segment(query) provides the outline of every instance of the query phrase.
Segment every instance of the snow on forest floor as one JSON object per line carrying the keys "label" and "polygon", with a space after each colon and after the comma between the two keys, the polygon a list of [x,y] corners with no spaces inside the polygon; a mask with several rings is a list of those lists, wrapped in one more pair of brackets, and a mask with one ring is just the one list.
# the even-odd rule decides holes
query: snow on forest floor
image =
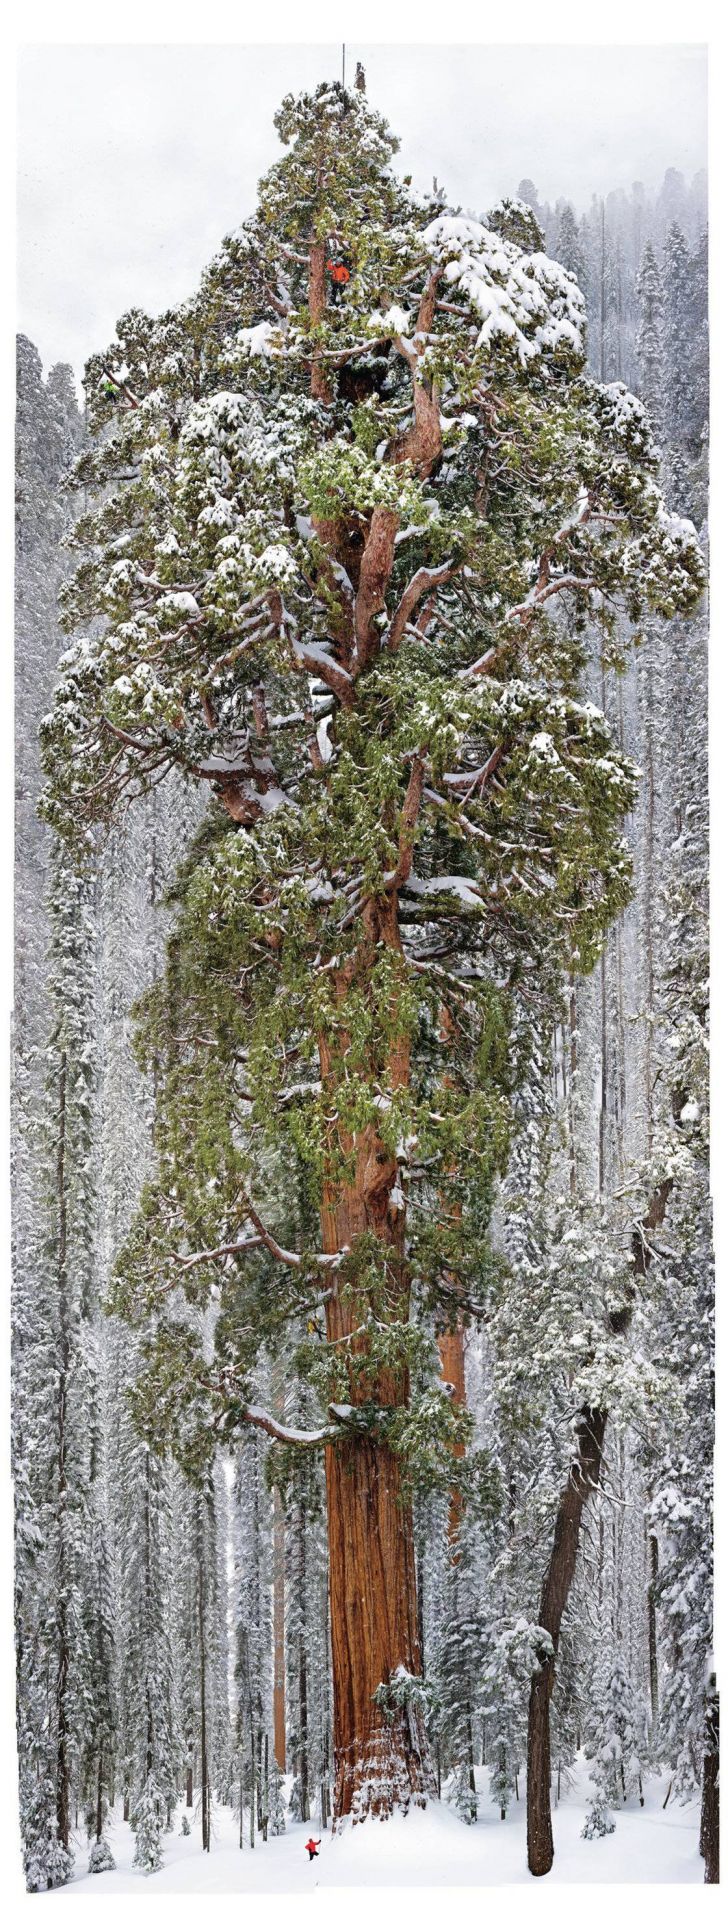
{"label": "snow on forest floor", "polygon": [[[164,1836],[165,1867],[147,1880],[132,1865],[135,1838],[128,1824],[115,1816],[110,1836],[117,1871],[95,1876],[87,1874],[87,1848],[77,1841],[74,1878],[57,1895],[92,1891],[97,1895],[136,1892],[242,1893],[263,1891],[304,1893],[313,1888],[471,1887],[532,1882],[525,1860],[525,1805],[514,1801],[504,1823],[488,1797],[486,1770],[477,1770],[481,1800],[478,1823],[468,1828],[445,1802],[383,1823],[371,1822],[333,1838],[324,1831],[318,1859],[310,1864],[303,1843],[318,1828],[291,1822],[285,1835],[239,1849],[237,1819],[228,1808],[215,1807],[212,1849],[208,1856],[201,1852],[199,1819],[193,1815],[190,1838],[179,1833],[184,1807],[177,1808],[172,1831]],[[563,1797],[554,1814],[555,1861],[549,1883],[702,1883],[704,1870],[698,1847],[699,1811],[697,1803],[663,1809],[667,1781],[654,1778],[645,1784],[645,1809],[631,1801],[617,1816],[614,1834],[588,1842],[580,1838],[589,1791],[588,1768],[580,1760],[572,1789]]]}

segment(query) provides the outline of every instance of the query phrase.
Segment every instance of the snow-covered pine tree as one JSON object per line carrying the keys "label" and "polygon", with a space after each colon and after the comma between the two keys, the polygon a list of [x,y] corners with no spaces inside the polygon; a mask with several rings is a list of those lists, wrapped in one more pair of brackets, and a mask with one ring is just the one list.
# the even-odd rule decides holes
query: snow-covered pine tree
{"label": "snow-covered pine tree", "polygon": [[636,342],[636,354],[639,371],[639,393],[646,406],[654,434],[659,439],[665,395],[665,377],[663,351],[663,306],[662,283],[658,264],[652,244],[648,242],[644,253],[636,286],[640,318],[639,330]]}
{"label": "snow-covered pine tree", "polygon": [[586,263],[580,229],[572,204],[565,200],[560,211],[554,251],[556,258],[574,278],[581,289],[586,293]]}
{"label": "snow-covered pine tree", "polygon": [[[90,632],[69,650],[45,738],[49,816],[72,837],[175,766],[217,795],[207,846],[188,884],[172,949],[172,987],[148,1002],[148,1035],[157,1066],[159,1165],[116,1297],[127,1317],[158,1316],[148,1408],[175,1434],[181,1401],[203,1424],[282,1429],[250,1400],[251,1357],[240,1334],[212,1373],[169,1304],[173,1281],[200,1295],[229,1247],[234,1272],[252,1261],[247,1309],[256,1322],[261,1249],[278,1281],[264,1315],[286,1321],[304,1293],[325,1303],[324,1423],[294,1445],[326,1449],[337,1814],[381,1812],[425,1798],[433,1784],[418,1691],[390,1717],[378,1688],[420,1672],[407,1458],[424,1433],[408,1384],[422,1347],[411,1313],[411,1275],[422,1274],[435,1304],[473,1248],[469,1218],[419,1228],[420,1163],[445,1197],[451,1172],[467,1157],[480,1188],[504,1159],[509,1084],[507,1003],[531,957],[552,945],[576,968],[588,968],[629,884],[619,827],[634,781],[599,715],[580,701],[581,635],[590,610],[619,595],[635,617],[644,598],[668,614],[692,605],[704,575],[694,532],[663,506],[644,411],[619,385],[601,389],[583,374],[583,307],[575,283],[544,256],[537,226],[527,247],[495,210],[489,226],[409,200],[388,167],[396,143],[361,93],[325,86],[283,106],[276,123],[289,151],[263,181],[259,213],[227,244],[196,299],[156,325],[134,310],[87,372],[94,445],[80,473],[96,503],[76,529],[82,562],[65,613]],[[265,1145],[302,1156],[322,1247],[288,1252],[266,1220]],[[473,1080],[465,1098],[449,1094],[452,1048],[438,1075],[418,1033],[443,1000],[456,1013]],[[446,1449],[456,1436],[446,1394],[426,1392],[427,1430]],[[351,265],[345,296],[332,305],[326,265],[333,246]],[[456,959],[488,951],[488,969],[460,984]],[[559,597],[574,609],[568,636],[548,620]],[[380,1608],[386,1547],[388,1614]]]}
{"label": "snow-covered pine tree", "polygon": [[[62,484],[80,439],[80,416],[68,369],[55,368],[44,382],[40,360],[31,343],[21,335],[17,343],[15,618],[16,839],[15,844],[15,958],[12,1096],[13,1319],[12,1330],[12,1464],[15,1500],[15,1631],[21,1838],[27,1884],[31,1891],[62,1882],[69,1872],[68,1844],[58,1834],[58,1785],[54,1719],[49,1719],[49,1677],[56,1678],[58,1653],[52,1646],[49,1615],[50,1565],[58,1550],[58,1516],[52,1501],[58,1418],[58,1273],[50,1254],[53,1170],[57,1145],[45,1122],[53,1074],[48,1053],[48,953],[51,942],[49,903],[52,840],[36,819],[40,780],[37,727],[51,696],[53,671],[60,644],[55,598],[66,565],[59,544],[72,507]],[[59,929],[53,935],[54,1021],[59,1020]],[[76,1020],[73,1043],[80,1044]]]}
{"label": "snow-covered pine tree", "polygon": [[95,1358],[91,1324],[95,1293],[95,1208],[91,1152],[93,1085],[93,937],[88,884],[78,873],[64,845],[56,845],[51,873],[49,983],[53,1028],[46,1055],[46,1118],[39,1152],[45,1192],[42,1205],[44,1237],[36,1274],[33,1337],[20,1375],[31,1374],[25,1391],[34,1398],[36,1417],[28,1480],[35,1555],[17,1594],[19,1739],[31,1757],[36,1789],[20,1802],[27,1875],[31,1884],[56,1884],[70,1873],[72,1810],[82,1788],[82,1751],[90,1728],[103,1732],[111,1748],[111,1661],[98,1582],[98,1561],[104,1562],[103,1529],[93,1485],[99,1473],[95,1408]]}
{"label": "snow-covered pine tree", "polygon": [[157,1784],[151,1767],[144,1779],[130,1815],[131,1824],[135,1834],[135,1846],[133,1864],[146,1876],[160,1870],[164,1861],[162,1840],[166,1819],[166,1793]]}
{"label": "snow-covered pine tree", "polygon": [[620,1642],[603,1640],[585,1736],[585,1753],[592,1763],[591,1777],[595,1785],[597,1801],[612,1808],[624,1805],[631,1795],[638,1795],[640,1805],[644,1804],[643,1781],[646,1741],[645,1709],[637,1702]]}
{"label": "snow-covered pine tree", "polygon": [[692,265],[687,240],[678,222],[672,222],[668,230],[663,251],[662,275],[664,310],[663,336],[664,344],[664,420],[666,437],[676,454],[696,456],[695,425],[691,391],[692,387],[690,346],[694,324],[694,292]]}

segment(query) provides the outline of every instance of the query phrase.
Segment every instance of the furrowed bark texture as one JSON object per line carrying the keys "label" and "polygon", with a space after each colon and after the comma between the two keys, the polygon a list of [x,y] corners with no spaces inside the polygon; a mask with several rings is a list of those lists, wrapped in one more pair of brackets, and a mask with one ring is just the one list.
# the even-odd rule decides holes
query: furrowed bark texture
{"label": "furrowed bark texture", "polygon": [[[385,1441],[365,1431],[360,1436],[326,1447],[330,1601],[334,1712],[334,1825],[349,1815],[356,1821],[370,1814],[385,1818],[395,1809],[423,1803],[436,1790],[422,1713],[411,1704],[395,1709],[379,1705],[373,1695],[400,1669],[415,1677],[422,1674],[411,1504],[403,1489],[399,1462]],[[321,1220],[324,1251],[352,1249],[364,1234],[374,1235],[383,1247],[388,1319],[408,1319],[409,1283],[404,1256],[405,1209],[392,1194],[398,1175],[397,1162],[371,1126],[353,1141],[337,1138],[354,1171],[349,1182],[325,1181]],[[370,903],[364,911],[365,940],[353,968],[366,981],[379,943],[401,952],[395,893],[385,902]],[[366,1337],[358,1331],[367,1307],[356,1291],[345,1295],[336,1290],[326,1304],[327,1338],[338,1342],[348,1337],[355,1362],[366,1357]],[[406,1404],[409,1388],[406,1371],[366,1370],[351,1372],[350,1400],[355,1407],[370,1400],[384,1408]],[[387,1066],[393,1086],[405,1084],[409,1076],[408,1040],[394,1038]],[[325,1089],[336,1077],[330,1044],[320,1039],[320,1062]],[[337,988],[344,996],[352,970]],[[339,1036],[336,1047],[346,1049],[346,1039]]]}
{"label": "furrowed bark texture", "polygon": [[407,1809],[411,1803],[423,1805],[435,1789],[422,1717],[410,1706],[389,1713],[372,1698],[376,1691],[400,1666],[413,1676],[421,1673],[411,1509],[403,1500],[398,1462],[384,1445],[357,1440],[353,1445],[326,1447],[326,1468],[328,1501],[332,1656],[334,1696],[334,1815],[337,1822],[350,1815],[356,1822],[370,1814],[385,1818],[396,1808]]}
{"label": "furrowed bark texture", "polygon": [[[442,1380],[453,1387],[453,1404],[464,1409],[466,1402],[464,1333],[462,1321],[459,1316],[454,1331],[442,1332],[437,1338]],[[448,1513],[448,1533],[453,1563],[459,1563],[458,1542],[463,1509],[462,1496],[459,1486],[454,1482],[449,1494]],[[453,1456],[460,1459],[465,1455],[464,1443],[456,1443],[453,1447]]]}
{"label": "furrowed bark texture", "polygon": [[[399,1462],[384,1441],[366,1434],[326,1447],[329,1572],[334,1713],[334,1823],[346,1818],[387,1817],[396,1807],[406,1810],[412,1801],[421,1804],[435,1791],[427,1740],[421,1715],[410,1706],[393,1712],[377,1704],[374,1694],[399,1668],[416,1677],[421,1669],[411,1503],[403,1491]],[[390,1208],[389,1197],[397,1166],[372,1131],[362,1133],[355,1152],[356,1172],[352,1186],[328,1187],[322,1218],[324,1249],[337,1250],[371,1230],[387,1247],[395,1299],[391,1315],[406,1316],[408,1293],[402,1262],[403,1212]],[[375,1376],[352,1379],[351,1398],[355,1406],[370,1397],[383,1407],[404,1404],[409,1393],[406,1375],[380,1372]],[[330,1340],[353,1334],[360,1317],[355,1295],[342,1299],[337,1293],[327,1304],[327,1330]],[[351,1339],[355,1356],[362,1341]]]}

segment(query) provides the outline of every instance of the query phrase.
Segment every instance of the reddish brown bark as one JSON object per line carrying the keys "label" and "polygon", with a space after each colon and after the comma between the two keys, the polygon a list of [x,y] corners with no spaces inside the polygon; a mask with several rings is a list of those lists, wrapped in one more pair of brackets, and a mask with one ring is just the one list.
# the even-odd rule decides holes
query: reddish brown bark
{"label": "reddish brown bark", "polygon": [[[466,1404],[464,1332],[460,1316],[454,1330],[441,1333],[437,1338],[442,1380],[453,1387],[453,1403],[462,1409]],[[462,1495],[459,1487],[454,1483],[449,1493],[448,1520],[448,1534],[452,1552],[453,1563],[457,1563],[459,1556],[457,1545],[462,1517]],[[458,1442],[453,1447],[453,1456],[463,1458],[465,1451],[464,1443]]]}
{"label": "reddish brown bark", "polygon": [[[421,1670],[411,1506],[403,1486],[400,1465],[384,1438],[370,1427],[355,1435],[326,1446],[331,1631],[334,1699],[334,1819],[389,1813],[436,1791],[423,1718],[411,1697],[403,1708],[383,1707],[374,1697],[399,1669],[416,1679]],[[338,1088],[350,1040],[336,1019],[319,1040],[320,1073],[332,1116],[321,1215],[322,1250],[328,1254],[355,1250],[358,1239],[374,1236],[381,1248],[378,1317],[408,1320],[410,1288],[404,1254],[405,1209],[397,1183],[398,1163],[372,1125],[353,1140],[338,1126]],[[384,644],[386,599],[393,569],[398,515],[378,507],[364,530],[344,520],[315,522],[319,548],[311,567],[327,581],[331,595],[331,637],[339,656],[324,663],[299,647],[300,664],[321,676],[344,707],[355,702],[356,677]],[[396,891],[409,874],[424,773],[424,753],[415,757],[398,832],[397,860],[386,897],[370,900],[361,912],[364,935],[358,951],[334,979],[335,1004],[342,1004],[352,984],[367,991],[373,967],[384,947],[403,963]],[[328,1341],[350,1340],[350,1405],[389,1408],[406,1404],[409,1393],[406,1371],[367,1370],[366,1288],[340,1290],[336,1271],[325,1306]],[[422,365],[422,353],[434,316],[437,276],[430,274],[419,308],[416,343],[397,343],[413,374],[412,424],[389,451],[392,462],[409,461],[422,477],[430,473],[443,448],[438,395]],[[308,310],[312,333],[311,395],[329,405],[333,392],[317,335],[327,306],[325,244],[315,241],[309,252]],[[397,1034],[371,1070],[373,1085],[383,1080],[392,1090],[407,1084],[410,1073],[408,1037]],[[234,780],[227,791],[218,783],[227,812],[240,821],[251,806],[247,790]],[[427,586],[417,576],[395,618],[396,637]],[[342,594],[341,568],[352,586]],[[432,585],[451,571],[432,571]]]}
{"label": "reddish brown bark", "polygon": [[433,272],[429,277],[420,301],[413,344],[399,337],[397,345],[413,372],[413,421],[396,442],[393,452],[394,460],[411,462],[416,473],[424,479],[430,475],[442,452],[442,434],[439,395],[434,383],[422,368],[422,356],[435,314],[438,274]]}
{"label": "reddish brown bark", "polygon": [[395,541],[400,519],[397,513],[379,506],[373,512],[359,571],[359,585],[356,597],[354,618],[357,661],[358,667],[363,667],[379,649],[381,638],[375,619],[385,606],[385,594],[393,566]]}
{"label": "reddish brown bark", "polygon": [[386,1818],[397,1806],[405,1810],[413,1802],[421,1804],[435,1791],[422,1715],[410,1705],[390,1715],[372,1696],[400,1667],[415,1677],[421,1673],[411,1509],[402,1494],[399,1463],[384,1444],[366,1440],[326,1449],[326,1465],[329,1529],[329,1572],[334,1700],[334,1819],[351,1814],[358,1820],[370,1813]]}
{"label": "reddish brown bark", "polygon": [[[370,1813],[385,1817],[395,1808],[423,1802],[435,1789],[422,1713],[412,1703],[396,1710],[378,1704],[374,1696],[399,1669],[416,1678],[421,1672],[411,1503],[402,1485],[399,1462],[383,1439],[366,1432],[359,1437],[326,1447],[329,1548],[329,1584],[334,1700],[334,1822],[350,1814],[358,1820]],[[381,1245],[388,1316],[408,1318],[410,1285],[404,1258],[404,1207],[391,1196],[397,1177],[397,1161],[371,1126],[353,1142],[338,1131],[331,1151],[349,1158],[350,1181],[325,1180],[322,1216],[323,1249],[327,1251],[353,1250],[359,1238],[372,1233]],[[386,900],[369,902],[364,911],[365,941],[336,988],[342,998],[353,979],[367,981],[375,951],[381,943],[401,952],[395,893]],[[367,1333],[358,1331],[368,1305],[357,1292],[334,1292],[325,1307],[329,1341],[350,1337],[353,1361],[366,1359]],[[353,1406],[369,1401],[386,1408],[406,1403],[409,1389],[406,1372],[366,1370],[351,1373],[350,1396]],[[386,1069],[392,1086],[402,1086],[409,1077],[409,1043],[403,1035],[391,1043]],[[323,1085],[335,1084],[332,1042],[319,1040]],[[348,1039],[339,1034],[335,1048],[345,1051]]]}
{"label": "reddish brown bark", "polygon": [[[463,1409],[466,1403],[464,1331],[461,1314],[458,1310],[454,1327],[438,1335],[438,1344],[442,1380],[453,1387],[453,1403]],[[454,1483],[450,1490],[448,1513],[448,1534],[451,1547],[453,1565],[459,1561],[458,1541],[462,1515],[462,1495],[458,1485]],[[455,1027],[449,1008],[444,1003],[440,1010],[440,1039],[447,1045],[451,1045],[455,1035]],[[464,1457],[465,1447],[461,1442],[453,1446],[453,1455],[458,1458]],[[456,1201],[453,1208],[457,1220],[461,1217],[460,1203]],[[452,1088],[453,1078],[448,1075],[443,1081]],[[452,1290],[457,1294],[457,1282],[451,1279]]]}
{"label": "reddish brown bark", "polygon": [[[324,242],[318,242],[311,247],[309,261],[309,313],[312,326],[316,329],[324,317],[326,305],[326,252]],[[327,405],[332,401],[331,383],[322,360],[319,347],[315,345],[311,365],[311,396]]]}

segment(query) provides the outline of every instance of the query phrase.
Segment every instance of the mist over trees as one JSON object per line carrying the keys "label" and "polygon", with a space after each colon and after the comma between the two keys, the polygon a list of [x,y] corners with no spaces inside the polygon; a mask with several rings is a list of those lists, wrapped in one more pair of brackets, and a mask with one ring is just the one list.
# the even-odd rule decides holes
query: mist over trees
{"label": "mist over trees", "polygon": [[394,140],[358,85],[283,104],[284,157],[262,183],[260,209],[222,248],[194,297],[158,322],[130,309],[111,348],[88,364],[83,415],[68,368],[44,374],[31,343],[18,341],[16,971],[13,1097],[13,1447],[21,1835],[29,1889],[66,1882],[85,1831],[96,1871],[112,1866],[111,1811],[132,1822],[139,1870],[154,1873],[179,1810],[213,1853],[215,1803],[228,1805],[248,1849],[300,1819],[319,1828],[444,1797],[469,1825],[487,1788],[500,1813],[527,1800],[529,1867],[546,1874],[553,1858],[551,1814],[583,1748],[592,1776],[586,1838],[602,1835],[659,1771],[671,1802],[701,1795],[706,1880],[717,1880],[717,1695],[712,1664],[712,1253],[708,1170],[707,465],[708,370],[706,186],[669,171],[658,195],[612,193],[581,217],[522,180],[516,198],[476,216],[418,199],[391,169]]}

